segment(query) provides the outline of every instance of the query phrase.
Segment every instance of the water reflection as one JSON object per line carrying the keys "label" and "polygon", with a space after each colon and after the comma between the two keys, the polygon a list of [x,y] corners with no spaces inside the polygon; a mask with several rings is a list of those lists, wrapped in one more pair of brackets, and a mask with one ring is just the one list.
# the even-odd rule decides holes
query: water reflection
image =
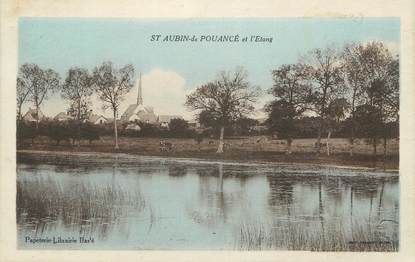
{"label": "water reflection", "polygon": [[[133,165],[91,166],[81,167],[23,164],[18,164],[17,191],[17,222],[20,248],[137,249],[281,249],[308,250],[397,250],[398,243],[399,199],[398,177],[387,173],[358,175],[346,170],[332,170],[330,175],[311,174],[297,170],[257,166],[186,162],[182,161],[152,162],[141,161]],[[25,242],[26,236],[35,237],[69,236],[77,238],[81,236],[95,238],[95,245],[58,245],[46,244],[35,246]]]}
{"label": "water reflection", "polygon": [[193,202],[188,210],[188,213],[191,219],[196,223],[207,226],[216,225],[227,222],[227,213],[231,208],[229,205],[231,201],[229,193],[224,194],[224,174],[223,165],[220,164],[208,170],[197,168],[198,179],[199,181],[197,202]]}
{"label": "water reflection", "polygon": [[178,176],[182,176],[186,175],[187,171],[187,166],[182,164],[170,164],[168,167],[168,172],[169,176],[178,177]]}
{"label": "water reflection", "polygon": [[286,175],[281,175],[269,174],[266,176],[269,184],[270,192],[268,200],[269,205],[273,207],[286,207],[288,211],[293,201],[293,188],[295,180]]}

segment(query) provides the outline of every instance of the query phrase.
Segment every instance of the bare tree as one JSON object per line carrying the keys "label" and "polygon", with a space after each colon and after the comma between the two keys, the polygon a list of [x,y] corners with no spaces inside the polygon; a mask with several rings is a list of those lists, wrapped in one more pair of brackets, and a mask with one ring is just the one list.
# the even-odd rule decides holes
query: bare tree
{"label": "bare tree", "polygon": [[317,153],[320,153],[321,145],[321,138],[327,116],[327,107],[332,100],[336,98],[344,92],[344,80],[341,73],[342,69],[341,58],[336,49],[330,47],[323,49],[315,49],[310,52],[306,58],[307,61],[310,66],[308,71],[312,86],[312,92],[313,100],[312,104],[315,113],[319,116],[320,120],[318,131],[318,136],[316,144]]}
{"label": "bare tree", "polygon": [[362,96],[364,92],[364,87],[365,76],[364,72],[361,67],[361,45],[351,44],[346,46],[343,52],[344,73],[345,85],[347,86],[350,103],[350,121],[351,125],[350,136],[350,156],[353,156],[354,150],[354,144],[356,129],[356,107],[360,105],[363,101]]}
{"label": "bare tree", "polygon": [[329,104],[327,108],[325,113],[326,117],[327,132],[326,147],[327,154],[329,157],[330,153],[330,140],[332,132],[338,129],[340,122],[345,119],[346,115],[350,109],[350,105],[348,101],[344,98],[334,98]]}
{"label": "bare tree", "polygon": [[29,90],[28,99],[33,102],[35,107],[36,113],[36,128],[38,128],[39,120],[39,113],[41,104],[47,99],[49,95],[59,89],[60,85],[60,78],[58,74],[51,69],[42,70],[38,65],[34,64],[24,64],[20,67],[19,74],[19,78],[18,85],[23,85]]}
{"label": "bare tree", "polygon": [[131,64],[126,65],[120,69],[116,69],[111,62],[105,62],[100,65],[96,67],[93,72],[93,82],[96,90],[101,100],[104,104],[104,108],[111,108],[113,113],[114,121],[114,129],[115,149],[119,149],[118,141],[117,120],[119,107],[124,98],[125,94],[129,92],[133,85],[134,69]]}
{"label": "bare tree", "polygon": [[18,121],[21,121],[22,119],[22,114],[21,109],[22,111],[22,106],[26,101],[29,95],[30,91],[30,90],[28,87],[20,77],[17,78],[16,90],[17,110],[17,117]]}
{"label": "bare tree", "polygon": [[220,139],[217,153],[223,153],[224,142],[223,142],[225,126],[253,112],[254,108],[253,104],[259,95],[259,89],[251,85],[247,80],[247,72],[241,68],[237,68],[234,72],[221,71],[216,80],[213,81],[199,87],[189,95],[187,96],[185,104],[189,109],[207,113],[216,120],[215,121],[220,128]]}
{"label": "bare tree", "polygon": [[76,67],[69,69],[66,77],[65,81],[62,86],[61,95],[64,99],[70,100],[70,107],[69,111],[72,115],[77,120],[78,130],[78,146],[80,146],[81,128],[81,124],[83,120],[87,118],[89,111],[90,98],[93,92],[92,79],[88,72],[88,70]]}
{"label": "bare tree", "polygon": [[398,56],[388,63],[388,72],[386,80],[386,84],[388,85],[388,91],[385,97],[386,104],[388,107],[388,116],[396,121],[399,121],[400,97],[400,83],[399,62],[399,58]]}

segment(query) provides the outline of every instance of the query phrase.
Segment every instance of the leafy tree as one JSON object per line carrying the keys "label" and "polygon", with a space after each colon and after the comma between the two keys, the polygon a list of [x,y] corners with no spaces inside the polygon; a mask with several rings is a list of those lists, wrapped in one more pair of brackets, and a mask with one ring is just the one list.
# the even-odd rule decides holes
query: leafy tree
{"label": "leafy tree", "polygon": [[[383,130],[386,130],[386,123],[397,120],[399,112],[399,58],[394,59],[389,51],[382,42],[373,41],[365,44],[359,44],[346,48],[345,57],[346,65],[345,69],[347,81],[351,83],[353,92],[352,97],[352,136],[351,141],[352,143],[355,130],[355,111],[353,95],[356,91],[356,96],[360,97],[359,102],[366,105],[366,114],[373,115],[375,111],[379,117],[375,119],[381,122],[379,123],[369,122],[375,125],[371,133],[367,134],[373,142],[375,156],[378,137]],[[384,139],[384,152],[386,155],[386,147],[387,135],[382,135]],[[384,129],[378,127],[384,125]]]}
{"label": "leafy tree", "polygon": [[174,136],[179,137],[185,137],[189,129],[189,126],[187,121],[183,119],[177,118],[173,119],[171,119],[169,125],[169,132]]}
{"label": "leafy tree", "polygon": [[207,110],[203,110],[198,114],[197,119],[200,124],[205,127],[214,128],[218,126],[219,126],[218,119],[216,119],[214,114],[212,114],[212,112]]}
{"label": "leafy tree", "polygon": [[49,124],[47,128],[48,130],[47,134],[51,139],[56,141],[56,145],[59,145],[61,141],[69,141],[72,137],[73,136],[72,131],[73,131],[71,127],[69,122],[65,121],[66,122],[59,122],[55,121],[50,123]]}
{"label": "leafy tree", "polygon": [[100,128],[97,126],[90,123],[86,123],[82,125],[81,134],[81,138],[82,138],[89,141],[89,144],[92,144],[92,141],[100,139]]}
{"label": "leafy tree", "polygon": [[259,122],[258,120],[247,117],[243,117],[235,121],[233,128],[234,133],[240,135],[249,135],[251,132],[253,127],[259,124]]}
{"label": "leafy tree", "polygon": [[398,119],[399,105],[399,59],[394,59],[389,51],[382,42],[370,42],[361,46],[361,70],[365,72],[364,93],[365,103],[371,106],[378,116],[375,120],[379,121],[372,130],[374,132],[368,137],[372,138],[374,150],[374,155],[376,155],[376,147],[379,136],[383,137],[384,143],[384,154],[386,155],[387,136],[381,133],[386,129],[387,123]]}
{"label": "leafy tree", "polygon": [[144,136],[145,137],[155,137],[159,136],[161,131],[157,125],[149,123],[140,123],[141,130],[140,131],[140,135]]}
{"label": "leafy tree", "polygon": [[387,73],[386,83],[388,86],[388,93],[387,91],[384,98],[385,100],[385,104],[387,107],[388,116],[389,118],[398,122],[399,121],[400,97],[400,84],[399,61],[399,57],[395,57],[397,58],[392,59],[388,65],[388,69]]}
{"label": "leafy tree", "polygon": [[72,116],[77,120],[78,130],[77,129],[78,137],[78,146],[80,145],[81,133],[81,127],[82,123],[88,116],[89,110],[90,98],[93,92],[92,83],[92,79],[87,70],[81,68],[75,67],[69,69],[64,83],[63,83],[61,91],[61,96],[65,99],[70,100],[70,106],[69,111]]}
{"label": "leafy tree", "polygon": [[316,137],[320,119],[318,117],[308,116],[301,116],[301,117],[297,119],[296,118],[294,122],[296,126],[296,131],[297,137],[306,138],[311,138]]}
{"label": "leafy tree", "polygon": [[20,122],[19,120],[20,123],[18,123],[17,128],[16,136],[17,140],[17,144],[23,144],[25,139],[31,139],[32,144],[34,143],[34,139],[38,136],[38,132],[36,128],[36,126],[31,123]]}
{"label": "leafy tree", "polygon": [[200,152],[200,144],[202,143],[203,139],[203,135],[200,133],[196,133],[195,131],[194,135],[194,139],[198,145],[198,149]]}
{"label": "leafy tree", "polygon": [[291,146],[293,137],[295,137],[297,129],[295,123],[294,119],[299,116],[298,112],[294,108],[293,106],[284,100],[276,100],[267,105],[266,110],[268,113],[267,125],[268,125],[270,130],[278,132],[278,138],[286,139],[287,143],[287,147],[286,152],[287,154],[291,154]]}
{"label": "leafy tree", "polygon": [[[252,127],[258,124],[257,120],[244,116],[234,121],[225,127],[225,133],[230,134],[246,135],[250,134]],[[216,119],[214,115],[207,111],[202,111],[198,116],[198,120],[201,125],[205,127],[212,129],[206,131],[214,134],[216,133],[220,133],[220,120]]]}
{"label": "leafy tree", "polygon": [[357,124],[357,135],[362,138],[367,138],[372,143],[373,147],[373,154],[376,155],[377,151],[377,146],[382,130],[382,124],[380,111],[374,106],[369,104],[363,104],[356,108],[355,116],[355,120]]}
{"label": "leafy tree", "polygon": [[200,112],[208,112],[209,116],[213,119],[213,123],[217,124],[220,128],[220,139],[217,153],[223,153],[223,142],[225,126],[227,126],[239,119],[253,112],[254,108],[253,104],[256,100],[259,94],[258,88],[252,86],[247,80],[247,72],[241,68],[231,72],[221,71],[216,80],[207,83],[197,88],[194,92],[187,96],[185,105],[192,110],[196,110]]}
{"label": "leafy tree", "polygon": [[283,65],[272,72],[274,83],[271,92],[275,98],[275,100],[265,108],[269,115],[267,123],[272,131],[277,131],[279,136],[287,140],[287,154],[291,154],[291,144],[296,131],[295,119],[299,118],[307,109],[311,98],[311,88],[307,76],[307,70],[306,66],[299,64],[293,64],[289,65]]}
{"label": "leafy tree", "polygon": [[115,149],[119,149],[118,140],[117,119],[118,115],[118,111],[120,104],[123,100],[125,95],[129,92],[133,85],[134,69],[132,65],[127,65],[119,69],[115,68],[111,62],[105,62],[100,65],[96,67],[93,72],[93,81],[95,89],[99,96],[99,97],[104,104],[104,108],[111,108],[113,113],[114,121],[114,139]]}

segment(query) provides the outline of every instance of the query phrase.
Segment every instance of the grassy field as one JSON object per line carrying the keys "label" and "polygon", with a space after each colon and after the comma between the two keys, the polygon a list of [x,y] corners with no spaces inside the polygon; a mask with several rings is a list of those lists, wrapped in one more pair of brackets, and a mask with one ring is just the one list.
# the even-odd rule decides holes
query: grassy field
{"label": "grassy field", "polygon": [[[119,150],[115,151],[113,145],[113,138],[109,136],[101,139],[90,144],[84,140],[80,146],[73,146],[67,142],[63,142],[59,145],[47,138],[37,138],[33,144],[28,141],[23,145],[19,146],[17,149],[53,151],[88,152],[117,152],[141,155],[168,156],[175,157],[232,160],[245,161],[268,162],[301,163],[327,164],[349,166],[357,166],[384,169],[398,169],[399,163],[399,140],[393,139],[388,141],[386,159],[383,155],[383,146],[378,144],[377,156],[373,156],[373,146],[369,145],[362,139],[355,141],[355,153],[352,158],[349,154],[349,143],[347,139],[339,138],[331,139],[330,156],[327,156],[325,144],[322,148],[321,153],[316,155],[314,145],[316,139],[297,139],[292,142],[292,155],[285,155],[286,143],[284,140],[272,140],[265,137],[241,137],[225,139],[226,146],[224,154],[215,154],[218,145],[218,141],[213,139],[204,139],[199,145],[194,139],[174,138],[163,139],[159,138],[147,138],[119,137]],[[160,141],[163,140],[172,144],[172,150],[165,152],[160,151]],[[321,143],[325,143],[324,138]]]}

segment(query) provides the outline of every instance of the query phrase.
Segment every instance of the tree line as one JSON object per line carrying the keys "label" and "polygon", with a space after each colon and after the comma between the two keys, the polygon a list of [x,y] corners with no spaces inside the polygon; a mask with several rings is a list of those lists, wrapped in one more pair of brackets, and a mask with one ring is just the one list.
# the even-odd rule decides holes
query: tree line
{"label": "tree line", "polygon": [[[87,122],[83,122],[80,126],[76,119],[70,119],[65,121],[53,121],[47,120],[39,122],[37,126],[32,123],[22,122],[18,123],[17,136],[17,140],[18,144],[23,144],[24,140],[30,139],[32,144],[34,144],[34,139],[42,136],[47,137],[56,142],[57,145],[64,141],[71,144],[71,145],[80,144],[81,140],[87,140],[91,145],[93,141],[98,140],[103,136],[110,136],[113,132],[113,127],[112,123],[106,123],[97,125]],[[131,130],[126,128],[129,123],[123,123],[118,127],[120,135],[128,137],[151,137],[174,138],[189,138],[196,139],[198,135],[195,130],[190,128],[188,123],[186,120],[177,118],[170,120],[168,129],[155,124],[140,122],[136,123],[142,128],[139,130]],[[207,135],[203,134],[202,137]]]}
{"label": "tree line", "polygon": [[[322,145],[321,141],[323,134],[327,135],[326,144],[328,156],[330,152],[330,136],[341,128],[349,130],[345,133],[350,142],[350,155],[354,155],[354,142],[357,134],[365,136],[372,143],[375,156],[379,140],[383,140],[384,154],[386,154],[387,139],[391,137],[394,124],[399,122],[399,56],[394,57],[381,41],[374,41],[366,43],[356,43],[348,44],[341,50],[334,47],[318,48],[312,50],[301,56],[297,63],[282,65],[272,71],[273,85],[269,91],[275,98],[264,107],[268,115],[266,123],[270,131],[277,132],[279,137],[287,141],[287,154],[291,153],[291,143],[301,132],[300,120],[314,115],[317,125],[316,153],[320,153]],[[198,111],[199,121],[208,122],[220,127],[220,141],[217,153],[223,152],[223,139],[225,127],[252,113],[254,109],[254,105],[260,94],[258,87],[251,85],[247,80],[247,72],[239,68],[233,72],[220,72],[217,78],[199,87],[186,98],[186,106],[192,110]]]}
{"label": "tree line", "polygon": [[39,117],[40,107],[48,98],[53,93],[60,92],[62,98],[70,102],[70,106],[67,110],[77,123],[78,146],[81,139],[81,130],[90,110],[92,94],[96,93],[102,102],[103,108],[111,108],[114,118],[113,125],[115,150],[119,148],[118,144],[117,121],[119,107],[125,96],[133,86],[134,70],[133,66],[129,64],[119,68],[115,67],[112,62],[103,62],[102,64],[95,67],[91,73],[86,69],[78,67],[72,67],[67,71],[65,79],[62,82],[58,73],[51,69],[44,69],[35,64],[23,64],[19,69],[17,79],[17,112],[18,126],[22,121],[22,114],[21,109],[24,102],[32,102],[35,108],[36,114],[36,129],[39,129]]}

